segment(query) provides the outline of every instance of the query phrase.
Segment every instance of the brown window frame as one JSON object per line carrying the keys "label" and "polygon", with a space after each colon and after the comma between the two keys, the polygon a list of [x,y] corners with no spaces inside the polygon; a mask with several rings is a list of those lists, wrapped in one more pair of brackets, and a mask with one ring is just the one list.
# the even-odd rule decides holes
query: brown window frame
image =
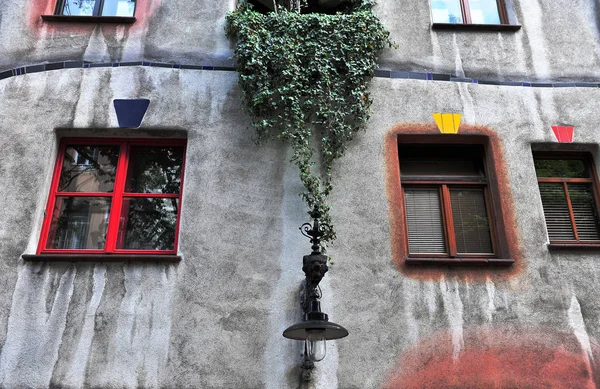
{"label": "brown window frame", "polygon": [[56,4],[55,9],[54,15],[60,16],[79,17],[103,17],[124,18],[128,18],[135,17],[135,13],[137,6],[137,1],[133,1],[135,2],[134,10],[131,16],[112,16],[114,15],[107,16],[102,14],[104,8],[104,4],[106,0],[95,0],[94,7],[92,15],[66,15],[62,12],[64,12],[65,3],[69,0],[58,0]]}
{"label": "brown window frame", "polygon": [[441,30],[465,30],[488,31],[518,31],[522,26],[518,24],[511,24],[510,22],[506,5],[506,0],[496,0],[498,9],[498,13],[500,21],[500,24],[481,24],[472,22],[469,0],[459,0],[461,8],[461,15],[463,19],[463,23],[432,22],[432,29]]}
{"label": "brown window frame", "polygon": [[140,0],[135,1],[135,7],[131,16],[106,16],[102,15],[105,0],[96,0],[92,15],[66,15],[63,13],[66,0],[57,0],[54,12],[52,15],[41,15],[42,19],[49,22],[61,22],[94,23],[119,23],[123,24],[134,23],[136,20],[135,14],[137,9],[138,1]]}
{"label": "brown window frame", "polygon": [[[417,261],[425,259],[435,262],[486,262],[490,259],[498,258],[498,243],[493,203],[488,181],[489,174],[485,148],[485,144],[479,144],[481,148],[481,161],[484,173],[484,177],[463,176],[459,175],[453,176],[449,179],[437,178],[427,175],[402,178],[402,168],[399,155],[401,194],[404,212],[405,242],[408,257],[406,262]],[[408,226],[405,191],[409,188],[438,188],[442,220],[446,249],[446,253],[432,254],[410,253]],[[488,220],[492,253],[458,253],[456,239],[450,194],[451,188],[483,188],[486,214]],[[469,144],[456,142],[450,143],[418,143],[422,146],[434,148],[444,146],[464,147]],[[404,144],[410,144],[414,142],[399,142],[399,147]]]}
{"label": "brown window frame", "polygon": [[[464,22],[461,24],[473,24],[471,17],[469,0],[460,0],[461,7],[463,19]],[[504,0],[496,0],[497,5],[498,9],[499,17],[501,24],[509,24],[508,17]]]}
{"label": "brown window frame", "polygon": [[[537,159],[572,160],[580,160],[584,162],[589,173],[590,177],[586,178],[545,177],[537,177],[537,171],[536,175],[539,191],[539,183],[562,183],[565,193],[573,234],[575,239],[571,240],[552,240],[548,232],[549,248],[600,248],[600,240],[580,240],[577,230],[577,226],[573,209],[567,185],[570,183],[580,183],[591,184],[594,200],[596,215],[600,210],[600,188],[597,169],[591,154],[587,152],[565,152],[533,151],[533,157],[534,161]],[[548,225],[544,214],[544,221],[546,226]],[[540,201],[541,199],[541,191],[540,193]],[[598,229],[600,233],[600,225]]]}

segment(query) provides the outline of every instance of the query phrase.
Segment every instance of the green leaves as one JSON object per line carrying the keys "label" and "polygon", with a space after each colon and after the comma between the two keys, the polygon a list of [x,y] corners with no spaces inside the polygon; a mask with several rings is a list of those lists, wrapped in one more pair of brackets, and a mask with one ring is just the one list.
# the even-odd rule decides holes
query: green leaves
{"label": "green leaves", "polygon": [[[322,213],[321,225],[324,233],[323,242],[327,244],[335,239],[335,232],[330,218],[327,198],[332,188],[330,171],[333,162],[344,154],[347,142],[351,140],[356,132],[364,128],[372,101],[367,90],[367,84],[374,75],[378,55],[386,45],[392,46],[388,33],[371,9],[374,4],[369,0],[351,0],[351,13],[330,15],[293,13],[280,6],[278,13],[260,14],[244,4],[226,17],[226,33],[237,41],[234,54],[245,107],[251,115],[258,142],[276,138],[288,142],[294,150],[292,161],[300,168],[300,178],[306,190],[301,195],[311,210],[315,205]],[[315,169],[315,155],[318,151],[320,169]]]}

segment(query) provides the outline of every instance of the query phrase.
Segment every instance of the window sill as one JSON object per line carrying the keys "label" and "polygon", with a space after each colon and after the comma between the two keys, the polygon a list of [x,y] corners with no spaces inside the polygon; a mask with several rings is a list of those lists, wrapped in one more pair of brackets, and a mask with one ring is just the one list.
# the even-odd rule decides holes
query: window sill
{"label": "window sill", "polygon": [[136,21],[136,17],[110,16],[78,16],[56,15],[40,15],[44,21],[59,22],[66,22],[89,23],[115,23],[130,24]]}
{"label": "window sill", "polygon": [[182,258],[178,255],[168,255],[144,254],[140,255],[126,254],[39,254],[35,255],[27,254],[23,254],[22,257],[24,261],[31,262],[151,262],[174,263],[180,262]]}
{"label": "window sill", "polygon": [[405,258],[405,264],[410,266],[415,265],[452,265],[456,266],[473,265],[504,266],[510,266],[514,264],[514,259],[486,258]]}
{"label": "window sill", "polygon": [[521,29],[521,25],[511,24],[481,24],[447,23],[432,23],[432,30],[453,30],[476,31],[517,31]]}
{"label": "window sill", "polygon": [[549,250],[575,250],[579,251],[590,250],[596,250],[600,251],[600,243],[549,243],[547,246]]}

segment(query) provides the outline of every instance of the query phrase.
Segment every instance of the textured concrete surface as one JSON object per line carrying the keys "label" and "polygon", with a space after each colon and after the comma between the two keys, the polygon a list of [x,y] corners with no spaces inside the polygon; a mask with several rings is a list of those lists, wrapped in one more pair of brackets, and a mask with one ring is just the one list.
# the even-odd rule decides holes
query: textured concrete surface
{"label": "textured concrete surface", "polygon": [[[318,365],[311,384],[300,382],[300,343],[284,339],[280,333],[299,318],[297,299],[302,276],[300,263],[310,246],[297,229],[307,218],[299,194],[300,186],[287,149],[279,142],[255,146],[233,72],[132,67],[59,70],[0,79],[0,386],[8,388],[254,388],[391,389],[418,387],[524,387],[591,388],[600,384],[598,340],[600,336],[600,265],[597,251],[550,252],[531,148],[587,151],[600,162],[599,88],[532,88],[399,79],[376,79],[372,82],[373,114],[366,131],[358,135],[334,169],[333,216],[339,238],[328,252],[335,263],[323,282],[323,309],[351,332],[349,338],[328,344],[328,357]],[[36,252],[59,138],[65,136],[188,137],[179,251],[184,260],[179,264],[23,263],[20,254]],[[514,212],[514,223],[504,227],[517,233],[518,271],[462,270],[450,267],[407,271],[394,258],[391,209],[397,201],[390,187],[386,140],[394,129],[433,126],[432,112],[461,112],[465,125],[486,127],[498,140],[509,189],[501,194]],[[596,1],[511,0],[511,20],[524,26],[517,32],[431,32],[428,2],[380,0],[377,11],[401,48],[384,52],[381,67],[404,70],[445,72],[495,80],[599,80]],[[0,69],[61,60],[122,61],[156,60],[165,62],[223,64],[231,54],[231,45],[222,32],[224,14],[235,6],[233,1],[176,2],[139,0],[137,22],[130,26],[45,23],[38,16],[53,11],[53,1],[0,0]],[[139,130],[119,130],[112,103],[117,98],[149,98],[151,104]],[[557,144],[550,126],[565,123],[575,125],[574,144]]]}
{"label": "textured concrete surface", "polygon": [[[448,73],[479,79],[526,80],[597,80],[597,66],[600,54],[600,41],[598,37],[598,2],[594,0],[508,0],[507,8],[511,23],[522,25],[517,32],[432,31],[429,2],[381,0],[376,7],[376,12],[391,32],[391,38],[399,45],[399,49],[387,49],[380,61],[383,68]],[[231,64],[232,44],[223,33],[225,15],[236,7],[236,0],[212,0],[175,2],[160,0],[138,1],[136,13],[137,20],[134,24],[44,22],[40,15],[53,13],[56,1],[1,0],[0,39],[0,70],[26,65],[67,60],[86,60],[96,62],[116,62],[142,60],[190,64],[203,63],[209,65]]]}

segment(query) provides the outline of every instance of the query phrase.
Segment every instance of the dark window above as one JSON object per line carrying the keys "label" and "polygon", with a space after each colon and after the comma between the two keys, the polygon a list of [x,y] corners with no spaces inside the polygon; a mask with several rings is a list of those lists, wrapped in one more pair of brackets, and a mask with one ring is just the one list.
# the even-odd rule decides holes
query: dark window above
{"label": "dark window above", "polygon": [[[346,0],[301,0],[300,5],[301,13],[317,13],[334,14],[338,12],[346,12],[351,11],[352,6],[350,1]],[[272,12],[274,9],[274,0],[247,0],[247,2],[253,5],[255,10],[262,13]],[[297,0],[276,0],[279,7],[283,7],[288,9],[292,8],[297,9]]]}
{"label": "dark window above", "polygon": [[72,16],[96,16],[119,17],[133,17],[135,12],[136,0],[60,0],[57,4],[55,15]]}
{"label": "dark window above", "polygon": [[504,8],[504,3],[500,0],[431,0],[431,10],[434,23],[469,24],[507,24]]}
{"label": "dark window above", "polygon": [[521,26],[517,24],[510,24],[505,0],[430,0],[432,21],[432,29],[439,29],[464,30],[489,31],[517,31]]}

